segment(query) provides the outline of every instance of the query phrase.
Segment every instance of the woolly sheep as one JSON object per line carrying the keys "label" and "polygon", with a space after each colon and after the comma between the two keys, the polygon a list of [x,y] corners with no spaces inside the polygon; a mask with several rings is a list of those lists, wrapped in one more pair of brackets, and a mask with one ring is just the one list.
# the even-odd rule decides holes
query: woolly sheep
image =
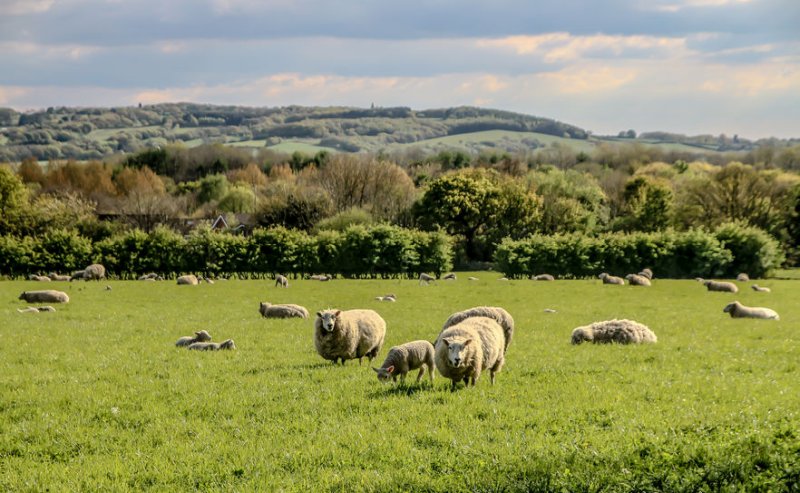
{"label": "woolly sheep", "polygon": [[716,281],[708,280],[704,280],[703,283],[706,287],[708,291],[725,292],[738,293],[738,287],[734,284],[730,282]]}
{"label": "woolly sheep", "polygon": [[553,281],[555,280],[554,276],[553,276],[549,274],[538,274],[540,275],[535,275],[532,280],[541,281]]}
{"label": "woolly sheep", "polygon": [[53,307],[48,305],[47,306],[43,306],[37,307],[38,311],[41,312],[54,312],[57,310]]}
{"label": "woolly sheep", "polygon": [[435,277],[432,276],[426,273],[421,273],[419,276],[419,283],[422,284],[427,284],[431,282],[435,281]]}
{"label": "woolly sheep", "polygon": [[645,277],[652,281],[653,277],[653,272],[649,268],[644,268],[640,273],[639,271],[638,275]]}
{"label": "woolly sheep", "polygon": [[138,278],[138,280],[143,281],[155,281],[158,277],[159,276],[155,273],[151,272],[143,275]]}
{"label": "woolly sheep", "polygon": [[377,356],[383,344],[386,331],[386,323],[376,311],[364,309],[347,310],[329,309],[317,312],[315,322],[314,342],[316,350],[320,356],[335,363],[340,359],[343,365],[347,359],[358,359],[360,365],[363,357],[367,356],[370,361]]}
{"label": "woolly sheep", "polygon": [[479,278],[472,276],[468,277],[468,280],[471,281],[478,281],[479,279]]}
{"label": "woolly sheep", "polygon": [[493,319],[502,327],[504,335],[504,353],[505,353],[513,337],[514,327],[514,319],[506,310],[500,307],[486,306],[475,307],[459,312],[453,313],[446,321],[443,326],[442,330],[455,325],[468,318],[475,317],[487,317]]}
{"label": "woolly sheep", "polygon": [[232,339],[228,339],[220,343],[206,342],[196,342],[189,345],[186,349],[193,350],[235,350],[236,348],[234,341]]}
{"label": "woolly sheep", "polygon": [[272,304],[268,302],[261,302],[260,305],[259,311],[264,318],[301,318],[305,319],[309,317],[309,312],[305,307],[295,304]]}
{"label": "woolly sheep", "polygon": [[81,280],[85,278],[85,272],[84,270],[80,270],[78,271],[74,271],[71,275],[69,280],[70,282],[76,280]]}
{"label": "woolly sheep", "polygon": [[87,281],[94,280],[98,280],[102,279],[106,277],[106,270],[104,266],[100,264],[92,264],[84,269],[83,279]]}
{"label": "woolly sheep", "polygon": [[71,276],[67,275],[61,275],[55,272],[52,272],[47,275],[52,281],[69,281]]}
{"label": "woolly sheep", "polygon": [[763,287],[756,285],[758,284],[754,284],[751,286],[754,291],[759,292],[771,292],[771,289],[767,287]]}
{"label": "woolly sheep", "polygon": [[39,302],[65,303],[69,302],[69,296],[64,292],[53,290],[41,290],[37,291],[24,291],[19,297],[20,300],[24,300],[29,303]]}
{"label": "woolly sheep", "polygon": [[618,343],[622,344],[641,343],[653,343],[657,342],[657,337],[649,328],[642,324],[635,321],[625,319],[615,320],[610,320],[592,323],[592,324],[575,328],[572,333],[571,338],[571,343],[576,345],[588,340],[596,344],[601,343]]}
{"label": "woolly sheep", "polygon": [[35,307],[30,307],[23,309],[19,309],[18,307],[17,311],[20,313],[38,313],[39,311],[39,309]]}
{"label": "woolly sheep", "polygon": [[762,307],[748,307],[743,305],[737,301],[730,303],[724,307],[723,312],[730,313],[731,318],[750,318],[767,319],[780,320],[778,313],[771,309]]}
{"label": "woolly sheep", "polygon": [[205,330],[195,331],[194,336],[184,336],[178,339],[175,344],[176,347],[188,346],[194,343],[199,342],[208,342],[212,340],[211,335]]}
{"label": "woolly sheep", "polygon": [[278,274],[275,279],[275,286],[279,286],[281,287],[288,288],[289,285],[288,280],[285,276]]}
{"label": "woolly sheep", "polygon": [[381,296],[377,296],[375,299],[379,301],[396,302],[396,296],[393,294],[386,294],[388,295]]}
{"label": "woolly sheep", "polygon": [[416,382],[420,381],[425,372],[426,366],[432,384],[434,377],[433,373],[434,365],[434,347],[429,341],[423,340],[417,340],[390,348],[389,352],[380,368],[372,368],[376,373],[379,381],[385,382],[391,379],[396,382],[399,375],[402,384],[405,380],[406,375],[409,371],[419,369],[419,371]]}
{"label": "woolly sheep", "polygon": [[187,274],[189,275],[184,275],[177,278],[177,285],[198,285],[199,281],[197,277],[192,274]]}
{"label": "woolly sheep", "polygon": [[651,286],[650,280],[646,277],[636,274],[631,274],[626,275],[625,279],[627,279],[630,285],[637,286]]}
{"label": "woolly sheep", "polygon": [[310,277],[311,280],[316,280],[324,282],[327,281],[331,280],[331,276],[323,274],[315,274]]}
{"label": "woolly sheep", "polygon": [[448,273],[441,278],[444,280],[457,280],[457,277],[455,273]]}
{"label": "woolly sheep", "polygon": [[602,280],[603,284],[621,285],[625,284],[624,280],[620,277],[610,275],[604,272],[597,276]]}
{"label": "woolly sheep", "polygon": [[435,348],[435,364],[438,371],[443,377],[451,379],[451,388],[455,389],[458,381],[464,381],[465,384],[474,386],[479,379],[483,370],[490,370],[490,383],[494,384],[496,372],[499,372],[505,361],[504,338],[503,328],[493,319],[485,317],[471,317],[445,329],[440,333]]}
{"label": "woolly sheep", "polygon": [[737,275],[736,280],[740,282],[746,282],[750,281],[749,275],[746,273],[742,272]]}
{"label": "woolly sheep", "polygon": [[30,280],[40,282],[49,282],[51,281],[50,277],[40,275],[32,274],[27,278]]}

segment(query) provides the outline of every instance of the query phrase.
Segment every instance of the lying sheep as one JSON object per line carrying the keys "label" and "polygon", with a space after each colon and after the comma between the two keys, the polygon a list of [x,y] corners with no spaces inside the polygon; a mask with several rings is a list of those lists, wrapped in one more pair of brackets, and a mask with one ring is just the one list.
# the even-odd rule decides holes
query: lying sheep
{"label": "lying sheep", "polygon": [[69,281],[71,277],[72,276],[66,275],[61,275],[55,272],[52,272],[47,275],[52,281]]}
{"label": "lying sheep", "polygon": [[771,289],[767,287],[763,287],[756,285],[758,284],[753,284],[751,287],[754,291],[759,292],[771,292]]}
{"label": "lying sheep", "polygon": [[742,272],[737,275],[736,280],[740,282],[749,282],[750,280],[749,275],[746,273]]}
{"label": "lying sheep", "polygon": [[448,273],[441,278],[444,280],[457,280],[457,277],[455,273]]}
{"label": "lying sheep", "polygon": [[602,280],[603,284],[624,285],[626,281],[620,277],[610,275],[604,272],[597,276]]}
{"label": "lying sheep", "polygon": [[425,367],[427,367],[431,383],[433,382],[434,377],[433,373],[434,365],[434,347],[429,341],[423,340],[418,340],[390,348],[386,358],[380,368],[372,368],[377,374],[378,381],[387,382],[390,378],[396,383],[398,375],[404,384],[406,375],[409,371],[419,369],[419,371],[416,382],[420,381],[425,372]]}
{"label": "lying sheep", "polygon": [[422,284],[427,284],[436,280],[435,277],[432,276],[426,273],[421,273],[419,276],[419,283]]}
{"label": "lying sheep", "polygon": [[301,318],[305,319],[309,317],[309,312],[305,307],[294,304],[272,304],[268,302],[261,302],[260,305],[259,311],[264,318]]}
{"label": "lying sheep", "polygon": [[490,373],[490,381],[494,385],[495,377],[502,367],[505,359],[504,329],[493,319],[485,317],[471,317],[445,329],[440,333],[435,348],[435,364],[438,371],[443,377],[451,379],[451,388],[455,389],[457,382],[462,381],[467,385],[475,385],[483,371],[488,369]]}
{"label": "lying sheep", "polygon": [[708,280],[704,280],[703,283],[706,287],[708,291],[725,292],[738,293],[738,287],[734,284],[730,282]]}
{"label": "lying sheep", "polygon": [[480,279],[478,278],[473,276],[469,276],[468,279],[470,281],[477,281]]}
{"label": "lying sheep", "polygon": [[208,342],[212,340],[211,335],[205,330],[195,331],[194,336],[184,336],[178,339],[175,344],[176,347],[188,346],[195,343],[200,342]]}
{"label": "lying sheep", "polygon": [[725,306],[723,310],[724,313],[730,313],[731,318],[751,318],[766,319],[781,320],[777,312],[771,309],[762,307],[748,307],[743,305],[737,301],[735,301]]}
{"label": "lying sheep", "polygon": [[177,285],[198,285],[199,281],[197,277],[193,274],[189,274],[187,275],[183,275],[177,278]]}
{"label": "lying sheep", "polygon": [[39,309],[35,307],[30,307],[23,309],[19,309],[18,307],[17,311],[20,313],[38,313],[39,311]]}
{"label": "lying sheep", "polygon": [[554,276],[553,276],[549,274],[541,274],[533,276],[532,280],[541,281],[553,281],[555,280]]}
{"label": "lying sheep", "polygon": [[328,275],[322,274],[315,274],[310,277],[311,280],[316,280],[324,282],[332,279],[332,277]]}
{"label": "lying sheep", "polygon": [[155,273],[151,272],[143,275],[138,278],[139,281],[155,281],[158,277],[159,276]]}
{"label": "lying sheep", "polygon": [[466,319],[472,317],[487,317],[493,319],[502,327],[504,334],[504,353],[505,353],[512,339],[514,330],[514,319],[506,310],[500,307],[483,306],[475,307],[459,312],[452,314],[446,321],[443,326],[442,330],[457,324]]}
{"label": "lying sheep", "polygon": [[288,288],[289,285],[288,280],[285,276],[278,274],[275,279],[275,286],[279,286],[284,288]]}
{"label": "lying sheep", "polygon": [[220,343],[206,342],[196,342],[191,344],[187,346],[187,349],[192,350],[235,350],[236,348],[233,339],[228,339]]}
{"label": "lying sheep", "polygon": [[64,292],[53,290],[41,290],[37,291],[26,291],[21,294],[18,299],[23,300],[29,303],[38,302],[65,303],[69,302],[69,296]]}
{"label": "lying sheep", "polygon": [[376,300],[381,301],[396,302],[396,296],[393,294],[386,294],[388,295],[374,297]]}
{"label": "lying sheep", "polygon": [[637,286],[651,286],[650,280],[646,277],[636,274],[631,274],[626,275],[625,279],[627,279],[630,285]]}
{"label": "lying sheep", "polygon": [[596,344],[601,343],[618,343],[622,344],[641,343],[653,343],[657,342],[657,337],[649,328],[642,324],[631,320],[623,319],[619,320],[615,319],[593,323],[587,326],[576,327],[573,331],[571,337],[571,343],[575,345],[580,344],[585,341],[589,341]]}
{"label": "lying sheep", "polygon": [[106,270],[104,266],[100,264],[92,264],[84,269],[83,279],[87,281],[104,279],[106,276]]}
{"label": "lying sheep", "polygon": [[50,282],[51,278],[47,276],[38,275],[34,274],[30,274],[28,278],[30,280],[40,282]]}
{"label": "lying sheep", "polygon": [[654,279],[653,278],[653,272],[649,268],[645,268],[640,272],[639,271],[638,275],[645,277],[650,280]]}
{"label": "lying sheep", "polygon": [[346,360],[358,358],[360,365],[363,357],[367,356],[370,361],[377,356],[383,344],[386,331],[386,323],[376,311],[361,309],[343,311],[336,309],[329,309],[316,313],[314,338],[315,348],[320,356],[335,363],[340,359],[343,365]]}
{"label": "lying sheep", "polygon": [[48,306],[43,306],[37,307],[38,311],[41,312],[56,312],[56,310],[54,307],[47,305]]}

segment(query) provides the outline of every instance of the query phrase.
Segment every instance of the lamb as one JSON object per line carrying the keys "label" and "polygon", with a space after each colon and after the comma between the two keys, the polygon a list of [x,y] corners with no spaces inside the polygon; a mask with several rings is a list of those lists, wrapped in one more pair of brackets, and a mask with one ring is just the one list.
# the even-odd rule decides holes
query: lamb
{"label": "lamb", "polygon": [[17,311],[20,313],[38,313],[39,311],[39,309],[35,307],[30,307],[23,309],[19,309],[18,307]]}
{"label": "lamb", "polygon": [[289,285],[288,280],[285,276],[278,274],[275,279],[276,280],[275,285],[275,286],[279,286],[284,288],[288,288]]}
{"label": "lamb", "polygon": [[374,297],[376,298],[375,299],[379,301],[396,302],[396,296],[393,294],[386,294],[388,295]]}
{"label": "lamb", "polygon": [[69,281],[71,276],[67,275],[61,275],[55,272],[52,272],[47,275],[52,281]]}
{"label": "lamb", "polygon": [[324,282],[332,279],[332,277],[328,275],[324,274],[315,274],[310,277],[311,280],[316,280]]}
{"label": "lamb", "polygon": [[740,282],[749,282],[750,280],[749,275],[746,273],[742,272],[737,275],[736,280]]}
{"label": "lamb", "polygon": [[470,281],[477,281],[480,279],[478,278],[473,276],[469,276],[468,279]]}
{"label": "lamb", "polygon": [[597,276],[602,280],[603,284],[624,285],[626,281],[620,277],[610,275],[604,272]]}
{"label": "lamb", "polygon": [[457,277],[455,273],[448,273],[441,278],[444,280],[457,280]]}
{"label": "lamb", "polygon": [[228,339],[220,343],[206,342],[196,342],[191,344],[187,346],[187,349],[192,350],[235,350],[236,348],[234,341],[232,339]]}
{"label": "lamb", "polygon": [[496,374],[500,371],[505,361],[504,338],[503,328],[492,318],[482,317],[471,317],[445,329],[440,333],[435,348],[435,360],[436,368],[443,377],[451,379],[451,388],[455,389],[458,381],[464,381],[465,384],[474,386],[479,379],[482,371],[489,369],[491,383],[494,384]]}
{"label": "lamb", "polygon": [[427,284],[436,280],[435,277],[432,276],[426,273],[421,273],[419,276],[419,283],[422,284]]}
{"label": "lamb", "polygon": [[151,272],[152,273],[145,274],[139,277],[138,280],[143,281],[155,281],[158,277],[159,276],[155,273]]}
{"label": "lamb", "polygon": [[260,305],[259,311],[264,318],[291,318],[293,317],[305,319],[309,317],[309,312],[305,307],[294,304],[272,304],[268,302],[261,302]]}
{"label": "lamb", "polygon": [[192,274],[187,274],[189,275],[184,275],[177,278],[177,285],[198,285],[199,281],[197,277]]}
{"label": "lamb", "polygon": [[38,302],[65,303],[69,302],[69,296],[65,293],[61,291],[51,290],[41,290],[39,291],[26,291],[21,294],[18,299],[23,300],[29,303]]}
{"label": "lamb", "polygon": [[344,364],[347,359],[358,359],[360,365],[363,357],[367,356],[370,361],[377,356],[383,344],[386,331],[386,323],[376,311],[365,309],[359,309],[343,311],[336,309],[329,309],[317,312],[315,322],[314,342],[317,351],[320,356],[335,363],[339,360]]}
{"label": "lamb", "polygon": [[184,336],[178,339],[175,344],[176,347],[188,346],[194,343],[199,342],[207,342],[212,340],[211,335],[205,330],[201,330],[199,331],[195,331],[194,336]]}
{"label": "lamb", "polygon": [[38,275],[34,274],[30,274],[28,279],[33,281],[42,282],[50,282],[51,278],[47,276]]}
{"label": "lamb", "polygon": [[644,325],[633,320],[621,319],[613,319],[575,328],[572,333],[570,342],[574,345],[580,344],[585,341],[589,341],[596,344],[601,343],[618,343],[622,344],[641,343],[653,343],[657,342],[657,338],[654,332]]}
{"label": "lamb", "polygon": [[758,284],[753,284],[751,287],[754,291],[759,292],[771,292],[771,289],[767,287],[763,287],[756,285]]}
{"label": "lamb", "polygon": [[703,283],[706,287],[708,291],[725,292],[738,293],[738,287],[734,284],[730,282],[717,281],[709,280],[704,280]]}
{"label": "lamb", "polygon": [[47,305],[48,306],[43,306],[37,307],[38,311],[41,312],[56,312],[56,310],[54,307]]}
{"label": "lamb", "polygon": [[100,264],[92,264],[84,269],[83,279],[87,281],[92,280],[98,280],[106,278],[106,270],[104,266]]}
{"label": "lamb", "polygon": [[493,319],[502,327],[504,335],[504,355],[513,337],[514,327],[514,319],[506,310],[500,307],[480,306],[452,314],[446,321],[443,326],[442,330],[455,325],[468,318],[475,317],[487,317]]}
{"label": "lamb", "polygon": [[553,276],[549,274],[538,274],[540,275],[536,275],[531,279],[538,281],[553,281],[555,280],[554,276]]}
{"label": "lamb", "polygon": [[625,279],[627,279],[630,285],[639,286],[651,286],[650,280],[646,277],[636,274],[631,274],[626,275]]}
{"label": "lamb", "polygon": [[653,274],[652,270],[648,268],[644,268],[637,274],[639,275],[647,278],[651,280],[653,279]]}
{"label": "lamb", "polygon": [[725,306],[723,310],[724,313],[730,313],[731,318],[751,318],[766,319],[781,320],[777,312],[771,309],[762,307],[748,307],[743,305],[737,301],[735,301]]}
{"label": "lamb", "polygon": [[420,370],[417,377],[417,384],[425,373],[425,367],[427,367],[431,383],[433,383],[434,355],[434,347],[429,341],[423,340],[417,340],[390,348],[389,352],[380,368],[372,368],[377,374],[378,381],[386,382],[391,378],[395,383],[399,375],[402,384],[404,383],[406,375],[409,371],[418,369]]}

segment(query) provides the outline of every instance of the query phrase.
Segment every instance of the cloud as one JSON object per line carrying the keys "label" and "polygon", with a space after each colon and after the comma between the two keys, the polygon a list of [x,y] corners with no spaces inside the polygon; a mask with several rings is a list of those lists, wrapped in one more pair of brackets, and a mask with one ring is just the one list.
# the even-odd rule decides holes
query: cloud
{"label": "cloud", "polygon": [[0,5],[0,15],[17,16],[21,15],[38,14],[48,11],[54,5],[54,0],[4,0]]}

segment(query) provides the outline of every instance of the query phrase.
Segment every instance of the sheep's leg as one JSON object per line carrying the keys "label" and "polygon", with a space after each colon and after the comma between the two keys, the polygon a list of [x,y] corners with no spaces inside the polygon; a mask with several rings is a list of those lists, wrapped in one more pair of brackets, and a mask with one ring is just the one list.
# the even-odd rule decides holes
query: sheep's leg
{"label": "sheep's leg", "polygon": [[434,370],[433,369],[433,365],[429,364],[428,367],[428,372],[431,384],[432,382],[433,384],[434,377],[434,373],[433,375]]}
{"label": "sheep's leg", "polygon": [[419,383],[425,371],[425,367],[423,366],[421,366],[419,371],[418,374],[416,381],[418,383]]}

